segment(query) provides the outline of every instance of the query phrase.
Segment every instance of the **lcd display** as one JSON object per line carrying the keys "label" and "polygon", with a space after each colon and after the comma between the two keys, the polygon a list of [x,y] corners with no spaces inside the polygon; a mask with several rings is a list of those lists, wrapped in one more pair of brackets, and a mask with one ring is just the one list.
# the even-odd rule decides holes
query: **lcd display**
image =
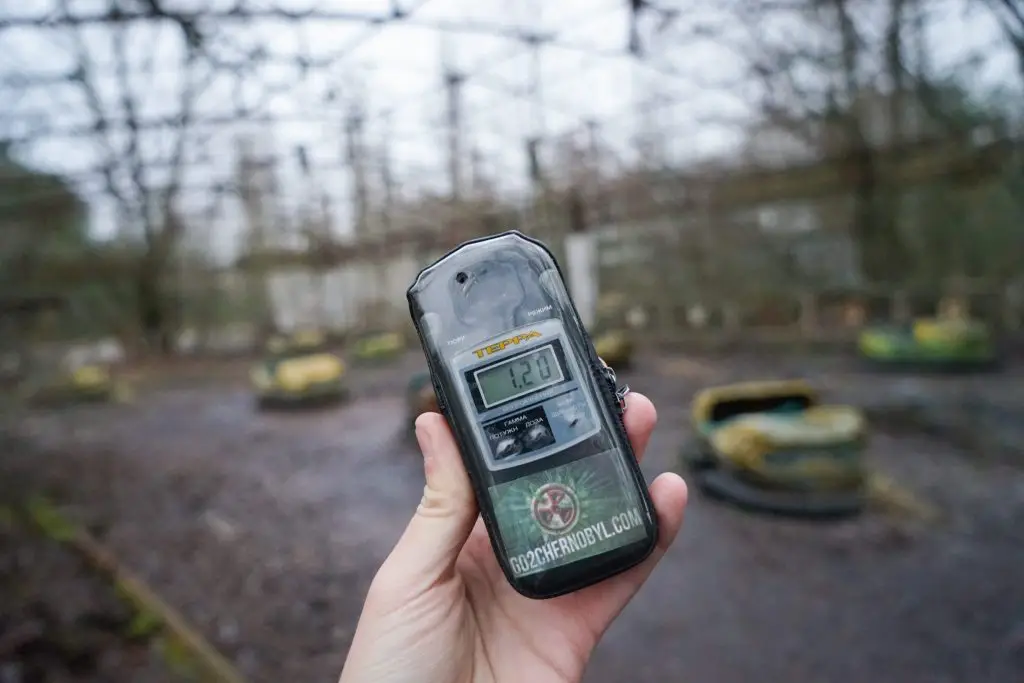
{"label": "lcd display", "polygon": [[563,381],[564,375],[552,346],[549,344],[532,351],[480,370],[474,373],[481,397],[486,409]]}

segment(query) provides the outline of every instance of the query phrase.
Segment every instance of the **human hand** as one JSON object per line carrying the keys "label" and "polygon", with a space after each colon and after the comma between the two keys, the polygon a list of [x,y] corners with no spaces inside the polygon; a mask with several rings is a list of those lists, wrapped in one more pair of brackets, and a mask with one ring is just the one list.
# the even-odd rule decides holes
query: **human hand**
{"label": "human hand", "polygon": [[[373,580],[339,683],[573,683],[580,680],[593,649],[609,625],[638,591],[674,539],[681,525],[688,490],[677,474],[661,474],[649,488],[658,514],[660,533],[656,549],[645,562],[621,574],[577,592],[547,600],[532,600],[519,595],[504,578],[478,511],[473,491],[447,422],[437,413],[425,413],[416,420],[416,435],[424,456],[426,483],[423,498],[411,522]],[[626,398],[625,425],[636,455],[642,459],[657,418],[653,404],[644,396],[631,392]]]}

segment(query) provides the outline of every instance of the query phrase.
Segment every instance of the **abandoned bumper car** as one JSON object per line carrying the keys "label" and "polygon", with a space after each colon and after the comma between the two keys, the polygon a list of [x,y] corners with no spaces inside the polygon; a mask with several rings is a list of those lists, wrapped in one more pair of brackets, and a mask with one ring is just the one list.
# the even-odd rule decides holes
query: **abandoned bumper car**
{"label": "abandoned bumper car", "polygon": [[355,341],[352,347],[352,358],[364,363],[379,362],[390,360],[399,356],[405,351],[405,339],[401,334],[394,332],[383,332],[365,335]]}
{"label": "abandoned bumper car", "polygon": [[614,369],[627,369],[632,363],[633,347],[631,329],[628,323],[627,299],[622,294],[612,293],[601,298],[597,306],[595,323],[589,332],[598,356]]}
{"label": "abandoned bumper car", "polygon": [[116,377],[110,364],[97,360],[73,357],[76,354],[61,354],[61,358],[54,358],[50,362],[36,363],[31,373],[25,380],[22,387],[23,395],[29,405],[41,407],[60,407],[88,403],[124,402],[130,399],[130,394],[127,383]]}
{"label": "abandoned bumper car", "polygon": [[593,335],[593,341],[596,352],[608,365],[616,369],[626,369],[630,367],[632,359],[633,345],[628,330],[615,328],[603,329],[598,328]]}
{"label": "abandoned bumper car", "polygon": [[862,456],[866,434],[866,425],[862,413],[854,407],[821,405],[813,388],[805,382],[787,380],[745,383],[704,390],[694,400],[692,406],[693,424],[697,437],[684,451],[683,460],[699,489],[711,497],[727,501],[748,510],[803,517],[841,517],[858,513],[865,505],[867,478]]}
{"label": "abandoned bumper car", "polygon": [[858,341],[858,349],[861,356],[867,363],[876,368],[939,370],[957,370],[990,369],[998,366],[998,355],[989,328],[980,321],[965,319],[937,319],[917,319],[911,325],[868,328],[861,332]]}
{"label": "abandoned bumper car", "polygon": [[318,332],[302,331],[288,337],[278,336],[271,338],[268,343],[266,357],[252,369],[250,376],[259,407],[264,408],[298,407],[330,403],[342,400],[348,395],[344,363],[335,355],[326,351],[326,338]]}
{"label": "abandoned bumper car", "polygon": [[5,343],[2,355],[2,379],[12,382],[17,397],[28,405],[38,407],[61,407],[83,403],[124,402],[131,399],[129,385],[114,371],[124,352],[118,343],[110,339],[97,341],[93,339],[79,343],[72,339],[84,327],[81,312],[62,296],[30,295],[0,298],[0,335]]}

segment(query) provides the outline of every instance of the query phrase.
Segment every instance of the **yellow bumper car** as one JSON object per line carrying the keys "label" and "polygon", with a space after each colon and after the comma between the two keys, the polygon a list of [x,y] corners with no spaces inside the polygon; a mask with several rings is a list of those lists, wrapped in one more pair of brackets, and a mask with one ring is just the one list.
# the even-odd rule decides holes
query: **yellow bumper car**
{"label": "yellow bumper car", "polygon": [[628,331],[624,329],[610,329],[597,332],[593,335],[593,342],[598,356],[614,369],[619,370],[629,368],[632,362],[633,346],[631,337]]}
{"label": "yellow bumper car", "polygon": [[626,369],[631,365],[634,347],[631,329],[627,319],[628,305],[628,298],[619,292],[612,292],[601,297],[596,307],[596,320],[591,331],[591,337],[598,355],[610,366],[617,370]]}
{"label": "yellow bumper car", "polygon": [[862,412],[855,407],[821,405],[814,388],[799,379],[735,384],[701,391],[692,403],[692,419],[696,437],[683,451],[682,460],[700,490],[708,495],[749,510],[804,517],[839,517],[859,513],[865,505],[868,476],[863,457],[867,426]]}
{"label": "yellow bumper car", "polygon": [[119,354],[116,349],[112,357],[103,343],[89,340],[78,343],[69,338],[81,317],[64,297],[55,295],[0,296],[0,332],[12,346],[3,348],[9,380],[16,390],[10,393],[30,406],[43,407],[61,407],[85,403],[123,402],[131,399],[129,385],[114,372]]}
{"label": "yellow bumper car", "polygon": [[26,400],[29,405],[40,407],[62,407],[71,405],[93,403],[126,402],[130,397],[130,392],[126,383],[116,377],[109,366],[98,363],[87,363],[72,367],[43,368],[41,372],[28,378],[23,389]]}
{"label": "yellow bumper car", "polygon": [[862,331],[858,339],[858,350],[861,357],[873,367],[907,370],[944,371],[986,370],[998,368],[999,357],[995,342],[988,327],[980,321],[960,319],[922,318],[907,326],[873,326]]}
{"label": "yellow bumper car", "polygon": [[267,357],[250,370],[250,380],[260,408],[302,407],[336,402],[347,398],[346,368],[342,360],[335,355],[324,350],[324,341],[321,335],[294,335],[290,338],[276,337],[269,340]]}

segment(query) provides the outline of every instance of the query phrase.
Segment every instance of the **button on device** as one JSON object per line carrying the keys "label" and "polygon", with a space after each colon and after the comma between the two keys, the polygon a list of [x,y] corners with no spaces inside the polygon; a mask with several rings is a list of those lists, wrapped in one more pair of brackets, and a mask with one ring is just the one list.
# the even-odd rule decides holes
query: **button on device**
{"label": "button on device", "polygon": [[529,428],[523,436],[523,442],[527,449],[533,449],[550,442],[552,438],[550,430],[545,426],[540,423]]}
{"label": "button on device", "polygon": [[517,455],[523,452],[524,444],[514,437],[510,437],[501,440],[497,445],[495,449],[495,459],[501,461],[513,456]]}

